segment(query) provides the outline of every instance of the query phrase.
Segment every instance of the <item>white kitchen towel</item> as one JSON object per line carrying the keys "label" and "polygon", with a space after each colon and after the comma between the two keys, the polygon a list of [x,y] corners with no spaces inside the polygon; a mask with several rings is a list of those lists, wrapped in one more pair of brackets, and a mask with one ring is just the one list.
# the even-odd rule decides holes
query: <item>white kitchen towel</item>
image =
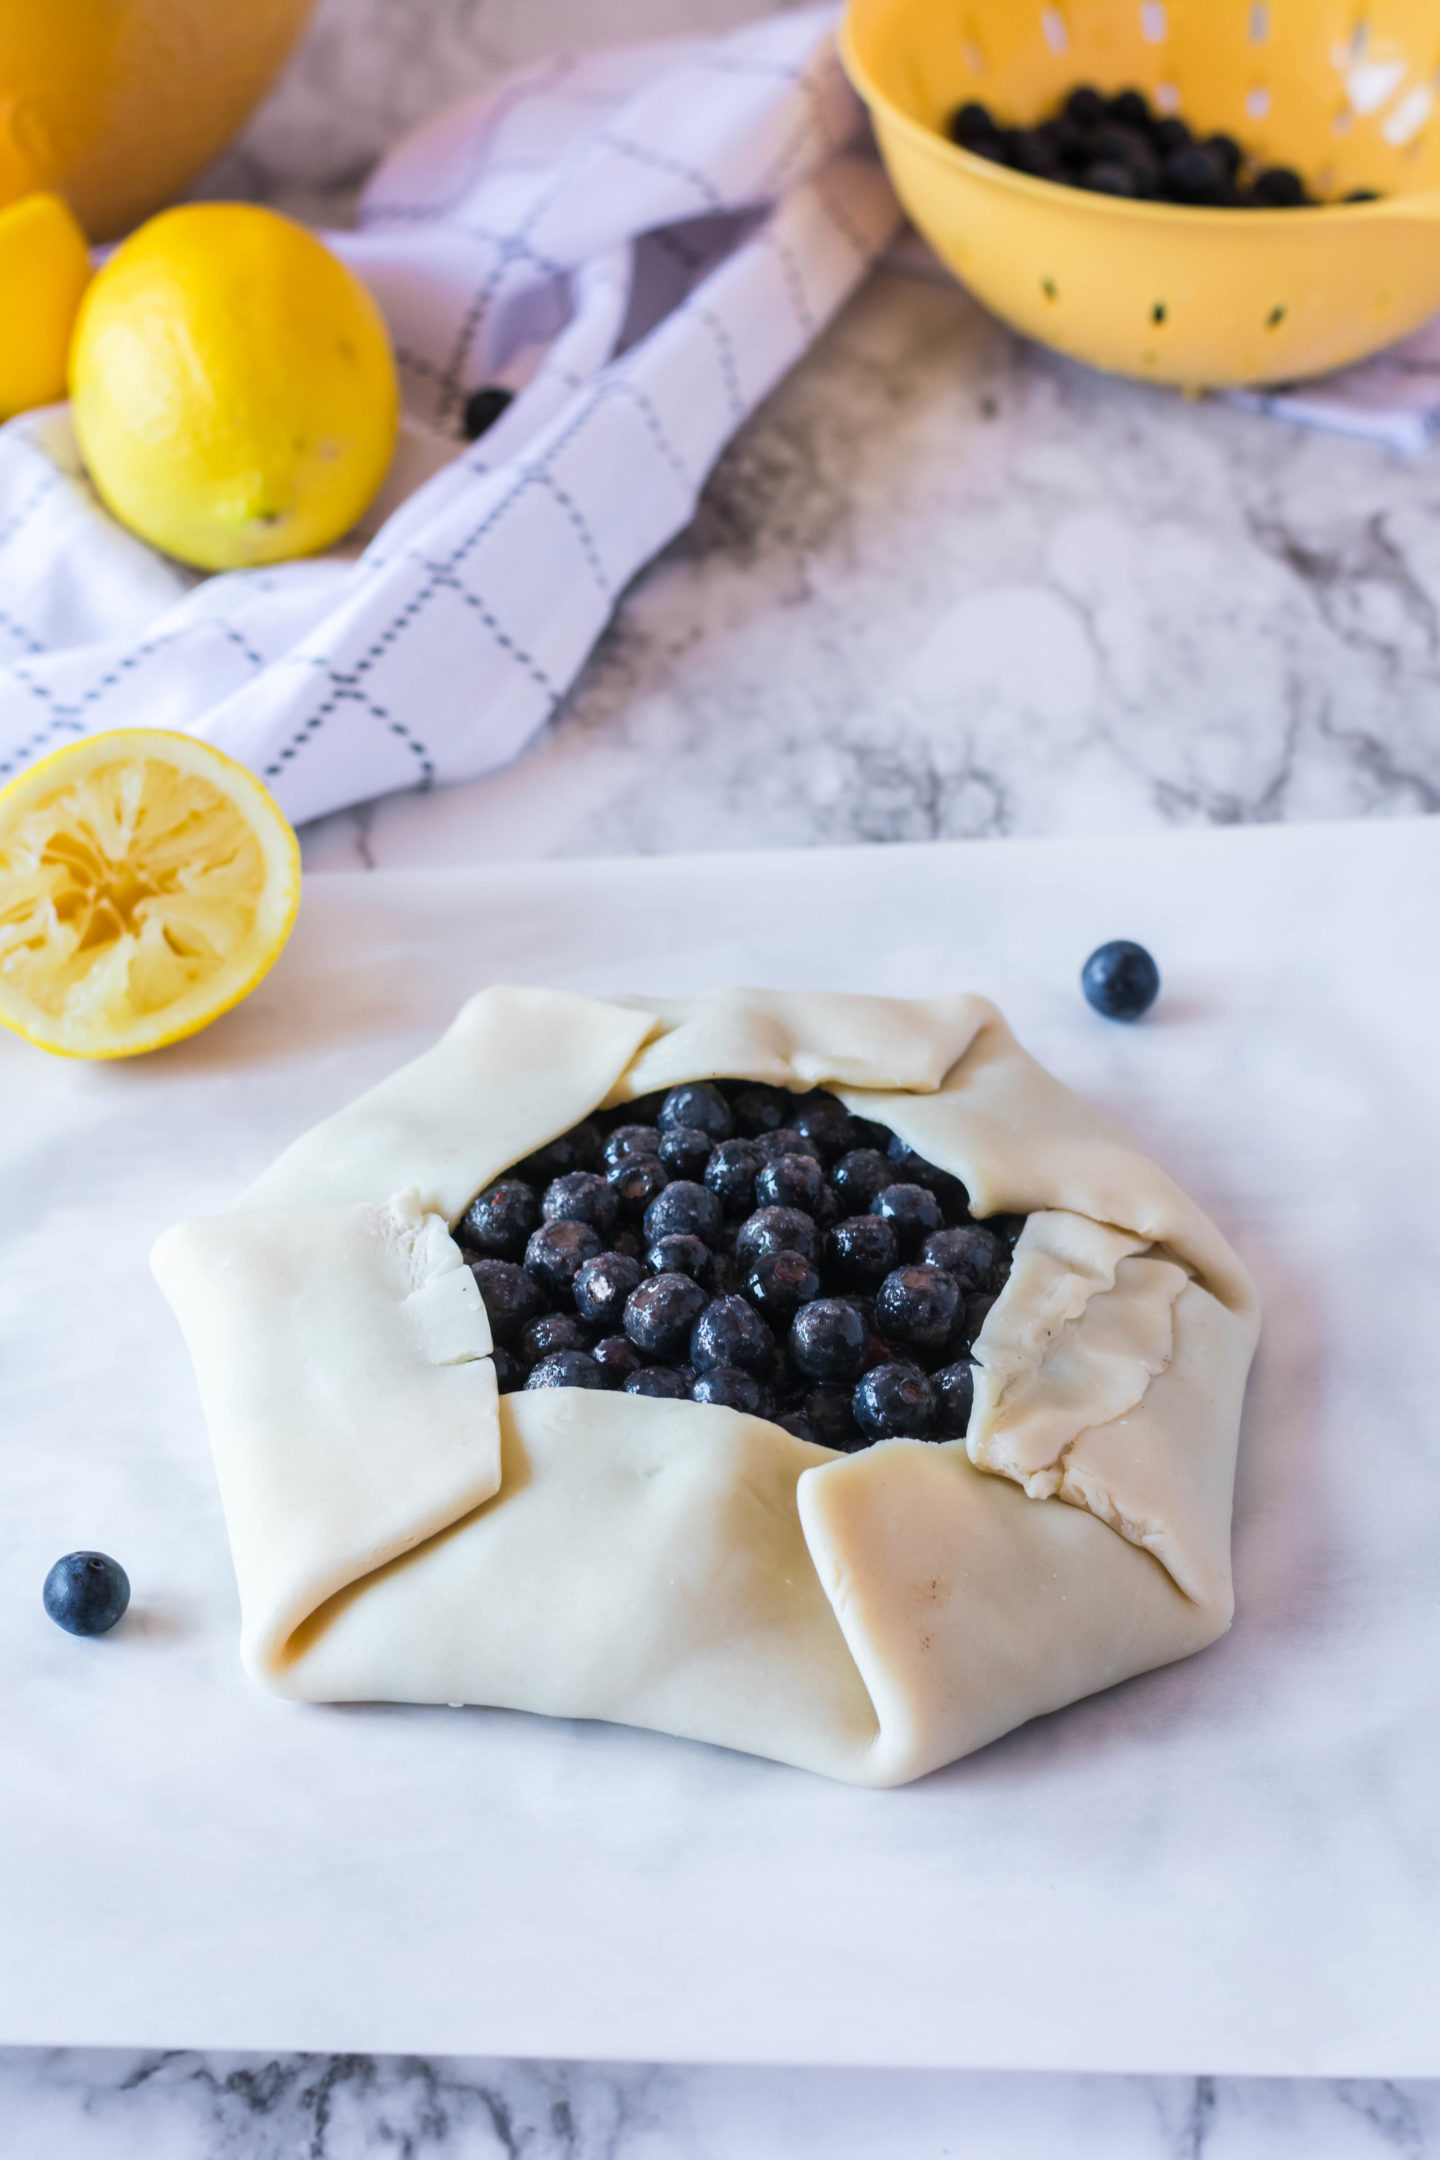
{"label": "white kitchen towel", "polygon": [[[380,166],[362,200],[357,232],[325,236],[368,283],[388,317],[400,361],[407,419],[394,471],[359,540],[318,560],[201,578],[153,552],[107,517],[87,483],[63,407],[25,416],[0,431],[0,780],[79,735],[128,724],[179,728],[205,737],[264,776],[294,822],[399,788],[472,777],[512,759],[562,698],[630,577],[691,518],[700,488],[725,443],[849,295],[900,220],[835,52],[832,4],[771,18],[732,35],[616,49],[534,68],[424,124]],[[494,383],[518,393],[499,421],[468,449],[458,439],[467,395]]]}

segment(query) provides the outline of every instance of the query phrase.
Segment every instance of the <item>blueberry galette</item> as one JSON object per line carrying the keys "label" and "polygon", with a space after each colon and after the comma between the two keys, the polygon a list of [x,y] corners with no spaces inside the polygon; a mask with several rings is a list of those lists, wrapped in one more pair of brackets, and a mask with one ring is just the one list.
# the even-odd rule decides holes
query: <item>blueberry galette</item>
{"label": "blueberry galette", "polygon": [[1219,1233],[1168,1178],[1027,1056],[991,1004],[967,995],[923,1001],[744,991],[649,1006],[498,987],[473,998],[437,1047],[291,1146],[232,1214],[172,1229],[156,1247],[155,1270],[185,1330],[201,1384],[240,1587],[246,1665],[272,1692],[301,1699],[483,1704],[624,1722],[729,1745],[866,1785],[896,1785],[961,1755],[1034,1715],[1207,1645],[1231,1619],[1229,1517],[1240,1406],[1259,1321],[1250,1281]]}

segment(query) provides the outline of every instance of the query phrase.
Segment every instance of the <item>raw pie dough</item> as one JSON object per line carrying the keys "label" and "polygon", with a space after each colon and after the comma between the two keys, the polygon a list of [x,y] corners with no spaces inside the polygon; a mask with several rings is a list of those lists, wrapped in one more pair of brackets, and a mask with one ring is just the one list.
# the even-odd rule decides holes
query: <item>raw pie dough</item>
{"label": "raw pie dough", "polygon": [[[472,999],[436,1047],[291,1146],[230,1215],[177,1226],[158,1242],[153,1267],[184,1329],[200,1382],[240,1586],[245,1664],[260,1683],[285,1698],[482,1704],[628,1723],[743,1749],[862,1785],[894,1786],[965,1754],[1031,1717],[1209,1645],[1232,1618],[1229,1519],[1241,1398],[1259,1327],[1254,1289],[1226,1241],[1169,1179],[1032,1060],[988,1001],[964,995],[921,1001],[743,991],[649,1006],[497,986]],[[965,1182],[976,1214],[1026,1212],[1010,1278],[978,1338],[975,1409],[965,1441],[890,1441],[846,1457],[728,1408],[571,1389],[497,1395],[484,1303],[447,1227],[500,1171],[602,1107],[685,1081],[722,1076],[833,1091]]]}

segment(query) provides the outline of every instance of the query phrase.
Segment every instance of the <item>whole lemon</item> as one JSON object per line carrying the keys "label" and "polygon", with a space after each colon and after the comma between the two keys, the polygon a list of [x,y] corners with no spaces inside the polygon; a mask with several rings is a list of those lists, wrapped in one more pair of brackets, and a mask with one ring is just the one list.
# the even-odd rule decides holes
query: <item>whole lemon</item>
{"label": "whole lemon", "polygon": [[0,422],[28,409],[64,398],[67,354],[77,313],[91,274],[86,238],[67,206],[56,196],[42,191],[0,210],[0,322],[6,326],[0,341]]}
{"label": "whole lemon", "polygon": [[69,365],[74,426],[91,478],[108,508],[141,537],[182,561],[210,571],[246,567],[314,553],[344,535],[374,497],[392,457],[398,420],[397,374],[384,321],[364,286],[311,232],[274,212],[246,204],[196,204],[161,213],[120,247],[91,283],[80,311]]}

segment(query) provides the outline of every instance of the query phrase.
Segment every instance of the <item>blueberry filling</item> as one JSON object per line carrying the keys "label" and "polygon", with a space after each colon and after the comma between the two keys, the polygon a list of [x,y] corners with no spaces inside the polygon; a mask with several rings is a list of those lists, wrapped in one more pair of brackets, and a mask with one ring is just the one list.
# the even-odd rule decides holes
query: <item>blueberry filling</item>
{"label": "blueberry filling", "polygon": [[472,1202],[454,1231],[489,1313],[500,1392],[574,1386],[717,1405],[772,1419],[795,1437],[848,1453],[891,1438],[949,1440],[964,1437],[974,1400],[973,1344],[1008,1277],[1023,1214],[973,1219],[965,1186],[884,1127],[853,1114],[824,1090],[798,1096],[760,1083],[701,1081],[587,1120],[499,1177]]}

